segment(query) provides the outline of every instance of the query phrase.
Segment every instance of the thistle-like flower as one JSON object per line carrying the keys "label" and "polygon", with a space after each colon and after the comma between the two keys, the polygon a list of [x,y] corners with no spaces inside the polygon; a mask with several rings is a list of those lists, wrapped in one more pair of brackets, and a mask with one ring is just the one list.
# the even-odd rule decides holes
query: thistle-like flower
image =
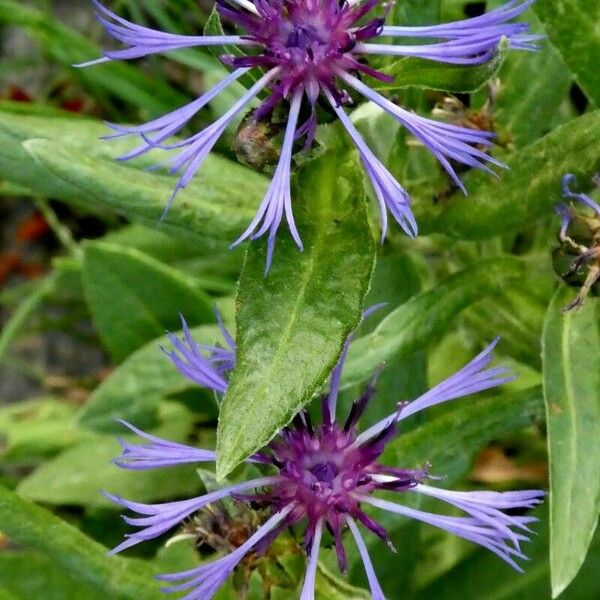
{"label": "thistle-like flower", "polygon": [[[285,529],[296,524],[304,526],[303,545],[309,559],[300,600],[314,599],[315,578],[322,536],[325,530],[331,532],[341,571],[346,569],[345,537],[354,539],[364,566],[373,598],[379,600],[384,597],[358,524],[389,543],[387,532],[369,513],[373,507],[392,513],[410,517],[442,529],[487,548],[517,570],[521,570],[515,559],[525,559],[519,544],[528,540],[529,524],[536,519],[522,513],[541,502],[544,492],[537,490],[506,492],[472,491],[452,491],[430,485],[429,466],[413,469],[381,464],[379,460],[387,444],[396,434],[396,426],[402,420],[426,408],[500,385],[514,378],[505,368],[489,366],[496,341],[456,373],[413,401],[397,405],[388,417],[361,431],[357,423],[375,392],[375,380],[370,382],[362,394],[353,404],[344,422],[336,420],[336,405],[348,342],[332,373],[329,391],[322,398],[322,423],[314,427],[308,413],[303,411],[265,448],[248,459],[258,469],[265,470],[261,475],[188,500],[155,504],[143,504],[108,495],[111,500],[139,515],[124,520],[139,529],[112,551],[117,552],[166,533],[209,505],[227,498],[249,501],[262,509],[264,516],[262,523],[233,550],[210,562],[184,572],[158,576],[168,584],[166,592],[186,591],[185,600],[209,600],[249,552],[261,555]],[[123,442],[123,454],[115,462],[124,469],[150,469],[185,463],[202,463],[216,460],[214,452],[160,439],[125,423],[128,428],[146,441],[140,445]],[[171,356],[179,370],[194,381],[206,381],[213,359],[210,354],[201,354],[186,329],[184,342],[177,340],[177,352]],[[381,490],[399,495],[416,494],[440,500],[461,511],[464,516],[446,516],[419,510],[377,496]],[[207,385],[217,392],[222,392],[222,385]]]}
{"label": "thistle-like flower", "polygon": [[[564,249],[572,256],[576,257],[572,262],[567,272],[560,275],[567,281],[585,265],[587,271],[579,292],[573,301],[563,308],[565,312],[582,305],[585,299],[595,285],[600,279],[600,206],[589,196],[583,193],[573,192],[570,187],[575,181],[575,175],[568,174],[563,177],[563,198],[577,201],[587,209],[587,213],[566,204],[559,204],[555,208],[561,219],[561,228],[559,232],[559,239]],[[584,233],[578,240],[568,233],[572,222],[576,222]],[[600,176],[595,176],[594,181],[596,185],[600,189]],[[589,209],[594,212],[593,216],[589,214]]]}
{"label": "thistle-like flower", "polygon": [[[158,31],[131,23],[110,11],[97,0],[93,0],[101,23],[110,35],[126,45],[123,49],[105,52],[103,58],[79,66],[84,66],[119,59],[132,59],[189,47],[235,45],[248,53],[241,56],[224,55],[221,60],[233,69],[219,84],[189,104],[146,124],[132,127],[113,125],[114,137],[135,136],[140,138],[140,145],[121,158],[134,158],[156,147],[176,151],[171,160],[170,172],[181,174],[167,209],[180,189],[186,187],[229,124],[263,91],[267,96],[251,115],[254,120],[265,119],[280,102],[285,102],[289,108],[279,159],[269,188],[254,219],[233,245],[268,234],[267,269],[272,259],[276,233],[284,214],[295,243],[302,249],[302,242],[293,218],[290,181],[295,141],[304,136],[308,147],[313,141],[317,124],[316,107],[319,101],[339,118],[355,145],[372,184],[381,215],[382,240],[386,234],[388,210],[409,236],[417,235],[417,226],[411,211],[409,195],[365,143],[343,107],[352,101],[350,93],[361,96],[377,105],[403,126],[434,154],[462,191],[466,191],[450,161],[492,172],[488,165],[504,166],[483,150],[491,145],[493,134],[427,119],[401,108],[363,82],[360,75],[389,82],[394,78],[367,65],[370,55],[407,56],[460,65],[477,65],[492,59],[502,38],[507,38],[514,49],[533,50],[538,36],[529,34],[527,23],[511,22],[526,10],[535,0],[511,0],[499,8],[479,17],[438,25],[422,27],[384,26],[385,16],[373,15],[381,3],[375,0],[216,0],[220,16],[242,33],[234,35],[183,36]],[[224,89],[252,70],[255,82],[229,110],[205,129],[187,138],[168,144],[167,140],[182,130],[195,115]],[[427,41],[419,46],[388,43],[398,38],[416,38]],[[387,43],[371,43],[380,37]]]}

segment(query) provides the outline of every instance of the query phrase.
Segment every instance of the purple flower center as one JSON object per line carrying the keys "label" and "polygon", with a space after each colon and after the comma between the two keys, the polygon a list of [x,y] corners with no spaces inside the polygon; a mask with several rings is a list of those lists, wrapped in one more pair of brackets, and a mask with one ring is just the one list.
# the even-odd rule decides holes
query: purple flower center
{"label": "purple flower center", "polygon": [[[496,341],[453,375],[410,403],[396,405],[394,412],[359,433],[358,422],[375,393],[375,376],[352,406],[344,423],[336,419],[336,409],[342,371],[351,337],[345,342],[339,361],[333,370],[328,394],[322,397],[322,424],[313,428],[309,414],[303,411],[262,451],[249,458],[249,462],[272,468],[272,474],[236,483],[191,499],[155,504],[144,504],[105,494],[110,500],[133,511],[141,518],[124,517],[127,522],[142,529],[131,534],[114,549],[114,553],[161,535],[210,505],[210,515],[225,515],[224,522],[204,522],[199,516],[193,520],[191,533],[229,553],[193,569],[159,576],[170,585],[163,591],[176,592],[191,590],[185,598],[210,600],[236,567],[247,559],[252,566],[256,558],[265,556],[280,533],[297,524],[305,523],[304,545],[309,559],[301,599],[313,598],[322,533],[326,530],[332,535],[340,569],[346,571],[348,564],[343,533],[348,530],[355,541],[365,569],[374,600],[385,600],[366,546],[358,527],[359,523],[390,544],[385,528],[363,510],[372,507],[430,524],[487,548],[516,569],[521,570],[514,558],[525,558],[519,543],[528,540],[529,524],[537,519],[520,513],[540,503],[544,493],[539,490],[516,492],[456,492],[426,485],[428,467],[412,470],[380,464],[379,460],[387,444],[394,436],[397,422],[426,408],[497,386],[512,380],[513,376],[502,367],[488,368]],[[216,460],[216,453],[155,437],[125,423],[130,430],[146,441],[138,446],[120,439],[124,454],[115,462],[122,468],[140,470]],[[223,387],[215,368],[217,348],[209,349],[210,357],[205,357],[185,327],[185,341],[171,336],[177,351],[170,356],[182,373],[216,391]],[[463,512],[466,516],[447,516],[427,512],[377,497],[376,492],[384,491],[402,493],[410,492],[443,501]],[[237,522],[217,507],[226,497],[249,503],[251,510],[262,509],[256,520]],[[221,348],[218,357],[235,364],[235,357]],[[236,345],[224,329],[225,338],[233,351]],[[378,307],[365,311],[366,317]],[[282,550],[273,549],[275,556]]]}
{"label": "purple flower center", "polygon": [[262,53],[256,56],[234,57],[224,57],[227,63],[239,67],[258,66],[266,69],[279,67],[280,91],[282,97],[303,88],[314,103],[320,89],[323,85],[341,99],[342,95],[335,88],[334,82],[338,72],[355,69],[361,70],[361,66],[351,52],[358,41],[379,35],[384,19],[375,18],[363,26],[355,26],[356,22],[372,9],[376,2],[367,2],[365,6],[358,8],[333,0],[273,0],[256,4],[258,15],[253,15],[233,8],[221,1],[218,8],[223,16],[235,22],[246,30],[248,37],[262,47]]}
{"label": "purple flower center", "polygon": [[313,431],[309,423],[303,422],[288,430],[284,440],[278,440],[271,445],[272,459],[276,464],[281,465],[280,472],[283,480],[274,492],[278,502],[282,500],[287,504],[297,499],[302,508],[302,512],[314,519],[323,517],[328,521],[335,521],[339,513],[345,513],[357,509],[358,505],[351,495],[356,492],[367,493],[373,489],[373,483],[369,474],[375,467],[372,463],[371,456],[363,455],[362,449],[351,447],[356,437],[355,431],[345,432],[336,425],[324,425]]}
{"label": "purple flower center", "polygon": [[383,528],[364,513],[361,507],[361,498],[370,494],[377,489],[392,489],[398,492],[411,489],[427,477],[426,470],[406,470],[387,467],[377,462],[395,428],[395,419],[379,433],[361,443],[359,439],[356,424],[374,390],[370,387],[355,403],[346,422],[343,426],[329,418],[329,410],[326,399],[323,399],[323,424],[313,428],[309,415],[304,411],[270,444],[265,452],[257,456],[261,461],[270,463],[278,469],[277,482],[261,493],[243,497],[277,512],[293,505],[293,510],[287,520],[286,526],[303,520],[308,520],[305,544],[310,547],[313,535],[320,521],[325,523],[334,536],[341,569],[345,567],[345,554],[340,536],[348,517],[358,520],[388,542],[387,534]]}
{"label": "purple flower center", "polygon": [[308,470],[321,482],[328,484],[330,488],[335,478],[339,473],[339,466],[333,462],[321,462],[316,464]]}

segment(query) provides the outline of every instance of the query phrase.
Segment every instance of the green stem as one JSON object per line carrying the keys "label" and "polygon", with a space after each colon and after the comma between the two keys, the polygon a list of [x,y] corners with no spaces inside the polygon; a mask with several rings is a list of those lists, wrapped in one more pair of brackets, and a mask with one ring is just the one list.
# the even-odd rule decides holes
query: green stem
{"label": "green stem", "polygon": [[74,239],[70,231],[65,225],[61,223],[53,209],[45,198],[37,197],[34,201],[38,209],[42,214],[50,227],[61,243],[76,259],[83,259],[83,254],[82,250]]}
{"label": "green stem", "polygon": [[54,276],[49,276],[42,281],[15,311],[0,333],[0,361],[9,346],[29,318],[41,303],[47,294],[51,291],[54,284]]}

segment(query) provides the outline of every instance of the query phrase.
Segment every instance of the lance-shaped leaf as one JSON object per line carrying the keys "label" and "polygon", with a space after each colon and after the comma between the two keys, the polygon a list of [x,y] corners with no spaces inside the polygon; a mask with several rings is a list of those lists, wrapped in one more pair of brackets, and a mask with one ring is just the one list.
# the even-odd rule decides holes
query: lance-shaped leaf
{"label": "lance-shaped leaf", "polygon": [[132,600],[142,598],[146,600],[160,600],[162,595],[154,581],[152,569],[144,561],[117,557],[108,557],[106,548],[88,537],[73,526],[43,508],[22,500],[17,494],[0,485],[0,518],[3,533],[19,544],[38,551],[52,560],[56,568],[77,578],[83,584],[87,585],[111,600]]}
{"label": "lance-shaped leaf", "polygon": [[501,91],[494,109],[500,136],[504,136],[505,128],[518,149],[534,141],[549,131],[557,122],[553,120],[559,112],[563,101],[568,95],[573,77],[560,55],[552,45],[542,42],[543,50],[535,53],[527,52],[513,52],[507,58],[501,72]]}
{"label": "lance-shaped leaf", "polygon": [[600,107],[600,79],[598,75],[598,57],[600,53],[600,4],[595,0],[545,0],[534,3],[533,8],[542,22],[551,42],[559,51],[575,76],[577,81],[586,94],[596,105]]}
{"label": "lance-shaped leaf", "polygon": [[570,121],[528,146],[511,154],[505,161],[511,170],[501,172],[500,178],[489,177],[490,174],[470,172],[464,180],[470,195],[455,194],[451,200],[434,206],[429,196],[415,203],[415,213],[423,234],[438,232],[457,237],[472,239],[485,239],[505,233],[519,231],[553,212],[553,207],[561,199],[561,181],[564,173],[573,173],[583,181],[589,178],[600,169],[600,109]]}
{"label": "lance-shaped leaf", "polygon": [[11,0],[0,0],[0,24],[21,28],[37,41],[45,54],[49,55],[55,62],[69,70],[100,98],[108,92],[124,101],[148,110],[153,114],[172,109],[187,100],[185,95],[177,91],[160,77],[152,77],[130,64],[116,62],[96,69],[73,69],[72,64],[96,58],[102,54],[100,48],[88,37],[72,29],[58,20],[53,19],[50,11],[42,11]]}
{"label": "lance-shaped leaf", "polygon": [[[139,502],[151,502],[191,496],[198,492],[199,484],[194,466],[186,465],[172,468],[167,478],[161,469],[138,471],[117,468],[112,460],[120,454],[120,446],[116,436],[87,433],[89,438],[67,449],[56,457],[41,464],[36,470],[21,481],[17,489],[24,498],[48,505],[60,505],[94,507],[115,507],[99,490],[106,490],[127,498],[133,497]],[[175,442],[186,443],[192,427],[192,415],[181,404],[164,402],[160,406],[158,417],[159,425],[149,433]],[[140,442],[138,437],[131,434],[120,424],[119,438],[131,443]],[[63,426],[74,428],[74,424],[67,422]]]}
{"label": "lance-shaped leaf", "polygon": [[[78,419],[82,427],[102,432],[123,433],[123,428],[115,419],[124,419],[144,428],[155,424],[159,399],[187,390],[192,384],[177,371],[166,355],[160,350],[161,346],[168,348],[170,344],[169,339],[165,336],[150,342],[132,354],[107,377],[94,391],[78,415]],[[223,343],[216,325],[204,325],[191,329],[192,335],[199,343],[208,344]],[[204,409],[210,412],[211,408],[198,405],[198,413]],[[176,334],[179,338],[183,335],[178,326]]]}
{"label": "lance-shaped leaf", "polygon": [[181,192],[162,223],[160,217],[175,185],[175,178],[137,170],[108,160],[97,159],[67,146],[57,147],[56,141],[44,140],[31,140],[23,143],[28,152],[43,167],[40,171],[41,181],[36,181],[32,189],[41,193],[44,180],[48,179],[64,183],[66,187],[59,199],[76,200],[80,207],[84,198],[88,205],[110,209],[133,221],[182,236],[203,240],[208,245],[214,245],[216,241],[231,241],[241,232],[253,216],[265,187],[263,178],[236,164],[214,156],[208,157],[199,177]]}
{"label": "lance-shaped leaf", "polygon": [[218,429],[217,450],[218,455],[217,474],[223,478],[246,457],[266,444],[312,396],[326,378],[338,357],[345,339],[358,323],[374,262],[375,248],[367,220],[362,183],[356,176],[357,166],[332,152],[306,165],[299,175],[294,195],[294,212],[305,247],[301,253],[287,232],[280,230],[272,268],[265,278],[265,243],[254,243],[249,247],[239,284],[237,303],[237,365],[222,406]]}
{"label": "lance-shaped leaf", "polygon": [[[444,600],[462,600],[474,598],[481,600],[523,600],[523,598],[541,599],[550,598],[550,570],[548,560],[548,515],[547,504],[543,504],[530,514],[540,520],[534,526],[536,534],[523,548],[530,560],[523,574],[510,569],[504,569],[499,577],[497,557],[483,548],[477,550],[429,585],[419,590],[413,600],[429,600],[433,598],[444,598]],[[600,564],[600,536],[596,535],[590,548],[589,558],[568,590],[561,596],[561,600],[589,600],[596,597],[598,588],[598,568]]]}
{"label": "lance-shaped leaf", "polygon": [[433,339],[441,337],[452,325],[453,318],[470,305],[486,296],[498,292],[512,279],[519,277],[523,272],[523,265],[516,259],[509,257],[503,257],[484,261],[450,277],[435,288],[418,294],[392,311],[378,326],[373,332],[356,340],[351,346],[342,381],[344,387],[366,381],[379,366],[393,356],[408,353],[424,346]]}
{"label": "lance-shaped leaf", "polygon": [[242,232],[254,215],[268,184],[266,178],[232,161],[213,155],[208,156],[198,175],[178,196],[164,222],[160,217],[176,183],[175,177],[138,170],[165,160],[168,153],[159,150],[125,164],[116,163],[116,158],[134,148],[138,142],[132,139],[106,141],[98,139],[109,130],[101,123],[88,119],[61,117],[46,117],[0,112],[0,178],[28,188],[31,192],[58,199],[91,211],[112,211],[132,221],[182,237],[195,243],[202,242],[212,248],[219,242],[223,248]]}
{"label": "lance-shaped leaf", "polygon": [[572,299],[573,290],[563,287],[555,295],[548,310],[543,333],[543,369],[550,466],[550,557],[552,592],[555,598],[569,585],[583,563],[600,515],[600,378],[600,304],[590,298],[582,308],[564,314],[561,309]]}
{"label": "lance-shaped leaf", "polygon": [[38,552],[20,548],[21,549],[0,552],[0,600],[26,600],[36,598],[43,598],[47,600],[80,600],[84,598],[88,600],[105,600],[105,595],[84,584],[75,576],[69,575],[57,568],[55,564],[49,557]]}
{"label": "lance-shaped leaf", "polygon": [[136,250],[103,242],[94,242],[85,245],[83,268],[83,278],[86,298],[96,327],[105,345],[116,361],[121,361],[147,342],[162,335],[166,329],[179,329],[181,313],[193,325],[214,322],[210,298],[197,287],[194,280],[180,271]]}
{"label": "lance-shaped leaf", "polygon": [[419,427],[400,435],[387,446],[384,456],[387,464],[399,464],[407,468],[422,466],[429,461],[432,465],[432,474],[444,476],[444,487],[448,486],[468,472],[476,453],[488,443],[495,439],[542,422],[544,414],[541,386],[536,386],[527,389],[484,399],[473,397],[458,402],[453,409]]}
{"label": "lance-shaped leaf", "polygon": [[319,563],[317,568],[316,581],[315,600],[368,600],[372,597],[367,591],[355,587],[351,585],[345,580],[329,571],[322,563]]}
{"label": "lance-shaped leaf", "polygon": [[503,40],[499,45],[497,53],[491,60],[481,65],[470,66],[450,64],[440,64],[433,61],[420,58],[410,57],[402,58],[381,70],[395,79],[390,82],[378,81],[372,85],[377,89],[390,91],[410,87],[440,90],[452,92],[471,92],[479,89],[491,78],[497,75],[509,51],[509,44],[507,40]]}

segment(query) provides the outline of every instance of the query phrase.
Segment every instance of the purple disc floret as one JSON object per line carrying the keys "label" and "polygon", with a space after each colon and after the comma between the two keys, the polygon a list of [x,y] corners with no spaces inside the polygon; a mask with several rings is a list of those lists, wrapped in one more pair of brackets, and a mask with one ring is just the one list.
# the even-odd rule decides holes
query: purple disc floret
{"label": "purple disc floret", "polygon": [[[530,526],[536,519],[525,513],[542,501],[545,492],[538,490],[500,492],[482,491],[452,491],[429,484],[439,478],[428,475],[430,467],[410,468],[380,462],[386,446],[396,435],[398,422],[426,408],[501,385],[515,378],[506,368],[489,367],[497,340],[456,373],[413,401],[398,404],[388,416],[364,430],[359,430],[359,421],[375,392],[375,379],[371,380],[343,420],[336,418],[337,397],[348,344],[344,346],[341,358],[331,373],[330,390],[321,398],[322,418],[321,424],[313,424],[308,412],[302,410],[265,448],[248,459],[264,474],[188,500],[155,504],[142,504],[108,494],[109,499],[133,512],[136,517],[124,517],[127,523],[137,528],[113,552],[121,551],[140,542],[158,537],[181,524],[204,507],[227,498],[248,502],[261,510],[265,520],[244,543],[228,554],[188,571],[160,576],[167,592],[185,592],[184,600],[209,600],[243,559],[252,552],[262,554],[281,532],[294,525],[303,528],[303,544],[307,557],[307,568],[300,600],[314,600],[315,579],[322,536],[325,529],[331,533],[340,568],[344,572],[347,567],[346,543],[353,538],[363,563],[374,600],[385,599],[360,529],[365,529],[391,545],[387,532],[371,513],[373,508],[408,517],[439,528],[487,548],[517,570],[522,571],[516,560],[526,558],[521,549],[521,543],[529,540]],[[122,468],[140,470],[216,460],[214,452],[160,439],[125,424],[145,441],[140,445],[123,442],[123,454],[115,462]],[[391,493],[401,498],[407,494],[417,494],[444,502],[463,514],[450,516],[419,510],[389,499]],[[192,374],[196,364],[191,360],[184,374],[195,381],[205,377],[206,385],[220,394],[223,389],[206,377],[206,364],[201,364],[197,375]],[[177,347],[180,354],[195,357],[197,346],[190,336]],[[232,353],[227,365],[233,368],[235,361]]]}
{"label": "purple disc floret", "polygon": [[[170,172],[180,176],[166,209],[170,207],[178,191],[186,187],[228,126],[263,93],[264,97],[253,112],[253,120],[266,119],[279,103],[286,103],[289,114],[278,165],[267,193],[252,223],[233,244],[268,235],[267,271],[271,263],[277,230],[284,215],[297,246],[302,249],[302,241],[293,219],[290,184],[294,144],[300,136],[305,138],[305,148],[313,142],[317,126],[316,109],[318,101],[333,109],[356,146],[374,191],[381,213],[383,238],[386,232],[388,210],[410,237],[418,233],[407,192],[367,146],[345,112],[344,107],[352,102],[350,92],[373,102],[395,119],[431,151],[462,190],[467,193],[450,161],[489,171],[488,163],[504,167],[485,151],[492,143],[493,133],[443,123],[422,117],[400,108],[363,82],[362,78],[392,82],[393,77],[368,65],[370,55],[387,55],[418,58],[457,65],[480,65],[492,59],[504,38],[516,50],[535,50],[539,36],[530,34],[528,23],[514,22],[535,0],[512,0],[482,16],[444,24],[421,27],[385,26],[387,11],[382,0],[217,0],[217,8],[221,17],[240,32],[235,35],[184,36],[158,31],[132,23],[112,12],[97,0],[92,0],[96,6],[98,18],[108,33],[124,45],[122,49],[106,51],[102,58],[79,65],[84,66],[120,59],[132,59],[189,47],[236,45],[248,54],[222,56],[221,61],[234,70],[221,82],[191,103],[144,125],[134,126],[111,125],[115,133],[111,137],[136,136],[140,144],[121,159],[133,158],[155,148],[175,151],[170,160]],[[255,76],[255,82],[226,113],[204,129],[180,141],[168,142],[169,138],[181,132],[195,115],[221,92],[249,72]],[[398,38],[409,38],[423,43],[397,44]]]}

